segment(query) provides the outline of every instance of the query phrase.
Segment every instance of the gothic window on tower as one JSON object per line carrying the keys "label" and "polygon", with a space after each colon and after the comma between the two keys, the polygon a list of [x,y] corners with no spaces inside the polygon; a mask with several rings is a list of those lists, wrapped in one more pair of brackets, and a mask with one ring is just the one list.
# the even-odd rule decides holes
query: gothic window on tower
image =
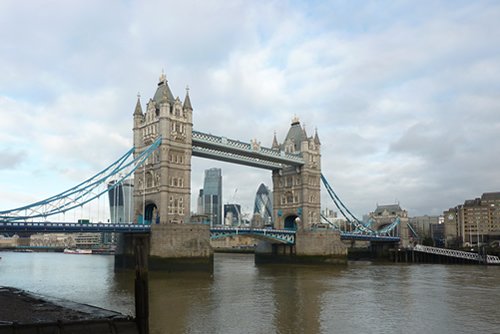
{"label": "gothic window on tower", "polygon": [[153,177],[151,172],[148,172],[146,175],[146,187],[149,188],[153,186]]}
{"label": "gothic window on tower", "polygon": [[184,204],[182,196],[179,200],[179,205],[178,212],[179,214],[183,214],[184,212]]}
{"label": "gothic window on tower", "polygon": [[173,214],[174,212],[174,199],[172,195],[171,197],[170,195],[168,208],[169,214]]}
{"label": "gothic window on tower", "polygon": [[293,203],[293,198],[294,200],[293,193],[291,192],[287,192],[286,195],[286,202],[289,204]]}

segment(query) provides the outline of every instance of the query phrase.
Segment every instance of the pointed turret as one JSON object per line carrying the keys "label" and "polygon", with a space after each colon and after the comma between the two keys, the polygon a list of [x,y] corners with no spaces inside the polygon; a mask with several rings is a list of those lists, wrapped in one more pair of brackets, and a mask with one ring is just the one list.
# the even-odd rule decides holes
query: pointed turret
{"label": "pointed turret", "polygon": [[134,115],[142,116],[143,114],[143,113],[140,101],[140,94],[138,94],[137,97],[137,101],[134,113]]}
{"label": "pointed turret", "polygon": [[186,95],[184,100],[183,109],[187,109],[192,111],[193,110],[190,99],[189,94],[189,88],[187,85],[186,90]]}
{"label": "pointed turret", "polygon": [[317,127],[315,130],[314,141],[314,143],[317,145],[321,145],[321,142],[320,142],[317,130]]}
{"label": "pointed turret", "polygon": [[171,103],[175,100],[173,95],[168,85],[168,81],[165,74],[164,75],[163,70],[160,76],[157,90],[153,98],[154,101],[158,104],[165,102],[169,102]]}
{"label": "pointed turret", "polygon": [[279,143],[278,143],[276,135],[276,130],[274,133],[274,136],[272,144],[272,149],[279,149],[280,147]]}
{"label": "pointed turret", "polygon": [[293,145],[293,152],[297,152],[300,151],[301,145],[301,143],[305,140],[307,140],[307,135],[306,137],[305,132],[303,129],[300,124],[299,118],[296,115],[292,120],[291,126],[285,139],[284,143],[285,147],[288,143],[288,146],[291,142]]}

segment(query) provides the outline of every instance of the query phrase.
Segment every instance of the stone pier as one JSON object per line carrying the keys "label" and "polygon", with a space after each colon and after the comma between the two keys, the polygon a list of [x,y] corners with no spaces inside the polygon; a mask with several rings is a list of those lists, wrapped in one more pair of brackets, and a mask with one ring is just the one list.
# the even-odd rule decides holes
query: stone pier
{"label": "stone pier", "polygon": [[115,259],[115,269],[131,269],[135,268],[134,248],[139,238],[147,238],[146,246],[146,250],[149,254],[148,259],[148,269],[154,271],[194,271],[213,272],[213,252],[210,242],[210,233],[208,225],[200,224],[161,224],[151,226],[151,235],[141,235],[125,234],[121,236]]}
{"label": "stone pier", "polygon": [[164,224],[162,225],[152,225],[151,236],[151,244],[149,262],[149,266],[151,270],[175,271],[181,271],[188,270],[213,272],[213,251],[210,242],[210,233],[209,226],[205,224],[182,224],[172,225]]}
{"label": "stone pier", "polygon": [[296,240],[295,245],[290,245],[265,242],[258,243],[255,253],[255,263],[289,263],[312,264],[347,264],[347,247],[340,241],[340,232],[332,230],[298,230],[296,236]]}

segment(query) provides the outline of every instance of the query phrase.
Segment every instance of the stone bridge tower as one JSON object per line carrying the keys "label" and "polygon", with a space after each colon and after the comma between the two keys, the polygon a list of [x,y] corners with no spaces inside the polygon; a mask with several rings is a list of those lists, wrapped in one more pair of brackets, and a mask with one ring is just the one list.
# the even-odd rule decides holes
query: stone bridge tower
{"label": "stone bridge tower", "polygon": [[[166,76],[162,74],[153,98],[148,101],[145,112],[143,112],[139,98],[135,108],[133,125],[135,156],[142,152],[161,135],[161,145],[134,174],[134,223],[151,224],[151,232],[149,236],[142,236],[141,242],[147,249],[149,268],[153,270],[213,270],[213,251],[210,245],[210,233],[208,225],[184,224],[190,222],[190,198],[192,142],[192,108],[188,90],[183,102],[179,97],[174,98],[167,81]],[[120,252],[115,258],[115,267],[130,267],[130,256],[141,237],[125,235]]]}
{"label": "stone bridge tower", "polygon": [[139,97],[137,102],[134,114],[134,139],[135,155],[141,154],[158,136],[162,137],[161,145],[148,159],[144,165],[137,169],[134,175],[134,223],[169,224],[179,224],[189,221],[190,215],[190,184],[192,144],[192,108],[188,90],[183,103],[178,97],[174,98],[167,81],[166,76],[162,74],[153,98],[147,103],[145,112],[143,113]]}
{"label": "stone bridge tower", "polygon": [[[316,131],[314,136],[308,137],[305,128],[301,126],[299,119],[294,117],[287,135],[283,143],[279,144],[275,136],[273,142],[272,148],[289,153],[302,154],[305,163],[301,168],[291,167],[287,167],[280,170],[273,171],[273,205],[275,228],[303,228],[308,229],[316,223],[320,223],[320,192],[321,166],[320,141]],[[299,220],[302,225],[297,227]]]}

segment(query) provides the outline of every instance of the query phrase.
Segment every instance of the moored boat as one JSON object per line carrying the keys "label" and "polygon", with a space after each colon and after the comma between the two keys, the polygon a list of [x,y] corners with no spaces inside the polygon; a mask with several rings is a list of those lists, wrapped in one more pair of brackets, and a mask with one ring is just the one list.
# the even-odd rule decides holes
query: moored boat
{"label": "moored boat", "polygon": [[70,249],[66,248],[65,250],[64,248],[64,253],[67,254],[92,254],[92,250],[88,249]]}

